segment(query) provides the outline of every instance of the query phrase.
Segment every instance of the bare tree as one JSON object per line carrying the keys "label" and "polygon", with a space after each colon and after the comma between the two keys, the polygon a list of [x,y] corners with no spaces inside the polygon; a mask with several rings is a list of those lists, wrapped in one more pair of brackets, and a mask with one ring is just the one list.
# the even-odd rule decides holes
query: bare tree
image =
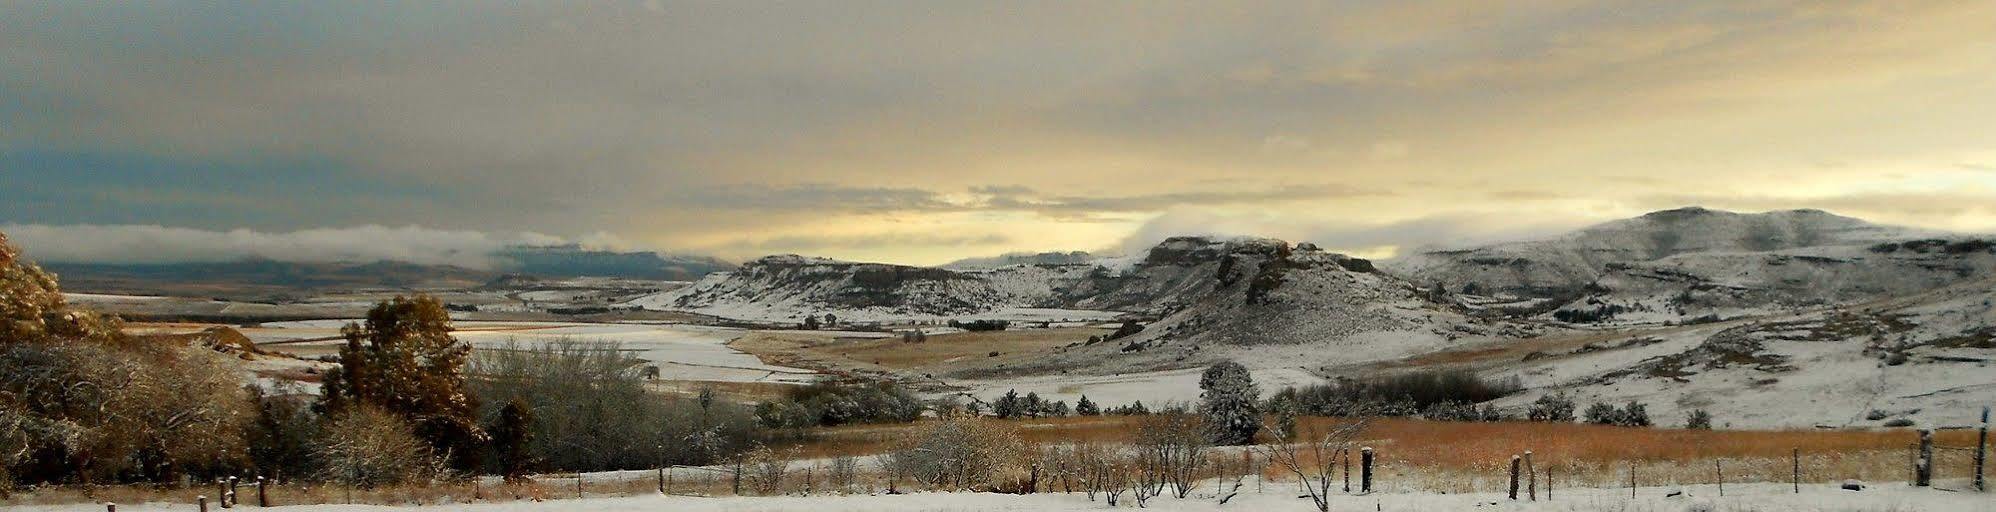
{"label": "bare tree", "polygon": [[1335,471],[1337,454],[1348,452],[1368,427],[1370,422],[1367,418],[1333,427],[1326,431],[1315,427],[1304,428],[1294,442],[1265,445],[1259,448],[1268,460],[1297,477],[1299,482],[1320,512],[1329,512],[1328,498]]}
{"label": "bare tree", "polygon": [[[1209,464],[1206,455],[1209,443],[1203,417],[1180,410],[1169,410],[1165,413],[1146,418],[1139,424],[1136,442],[1140,472],[1140,482],[1152,497],[1169,490],[1174,496],[1182,499],[1198,486],[1201,474]],[[1139,504],[1146,498],[1140,495]]]}

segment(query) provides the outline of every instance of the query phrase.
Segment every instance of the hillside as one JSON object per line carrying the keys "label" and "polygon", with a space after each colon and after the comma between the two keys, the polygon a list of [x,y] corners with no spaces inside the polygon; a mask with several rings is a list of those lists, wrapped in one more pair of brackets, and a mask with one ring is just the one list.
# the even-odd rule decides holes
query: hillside
{"label": "hillside", "polygon": [[1919,230],[1878,225],[1817,210],[1795,210],[1748,214],[1691,207],[1649,213],[1638,217],[1608,222],[1549,239],[1513,242],[1478,247],[1426,250],[1393,259],[1382,264],[1388,271],[1420,283],[1441,283],[1452,291],[1476,295],[1513,295],[1523,297],[1550,297],[1573,292],[1602,277],[1610,265],[1657,260],[1677,255],[1716,253],[1754,253],[1828,246],[1866,245],[1927,235]]}

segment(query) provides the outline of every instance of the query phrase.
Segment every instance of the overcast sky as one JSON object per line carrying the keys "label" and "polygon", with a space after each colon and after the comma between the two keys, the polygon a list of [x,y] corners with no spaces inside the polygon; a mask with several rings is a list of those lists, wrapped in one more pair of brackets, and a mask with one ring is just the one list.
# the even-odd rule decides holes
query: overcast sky
{"label": "overcast sky", "polygon": [[[1177,233],[1248,233],[1289,238],[1376,257],[1416,245],[1528,236],[1685,204],[1748,211],[1812,207],[1886,223],[1996,232],[1996,1],[1481,2],[669,2],[0,2],[0,218],[33,255],[83,259],[137,258],[131,244],[62,242],[65,228],[171,245],[177,240],[310,240],[318,244],[433,244],[563,240],[740,258],[785,252],[918,264],[1015,251],[1123,249]],[[159,247],[173,258],[214,258],[217,251]]]}

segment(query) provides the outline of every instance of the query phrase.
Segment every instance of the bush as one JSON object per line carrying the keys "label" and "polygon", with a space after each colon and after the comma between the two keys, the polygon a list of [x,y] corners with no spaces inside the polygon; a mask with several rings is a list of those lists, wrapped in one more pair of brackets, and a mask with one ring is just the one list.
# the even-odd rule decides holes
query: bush
{"label": "bush", "polygon": [[1645,427],[1653,425],[1646,411],[1646,404],[1636,401],[1629,401],[1623,408],[1618,409],[1611,405],[1603,403],[1595,403],[1586,410],[1585,417],[1588,423],[1607,425],[1638,427]]}
{"label": "bush", "polygon": [[812,426],[833,426],[849,424],[884,423],[905,423],[918,419],[924,409],[922,401],[911,391],[891,381],[861,382],[857,383],[822,380],[812,384],[790,390],[783,399],[762,403],[757,406],[756,415],[763,425],[770,428],[802,428]]}
{"label": "bush", "polygon": [[[722,401],[662,397],[646,392],[641,374],[642,363],[615,343],[577,340],[559,340],[529,347],[515,342],[479,351],[472,364],[471,388],[486,400],[480,414],[484,424],[499,424],[505,405],[518,400],[534,413],[527,427],[526,458],[547,470],[594,471],[653,468],[662,463],[700,465],[712,464],[747,449],[762,437],[748,408]],[[487,467],[492,473],[503,474],[506,469],[497,465]]]}
{"label": "bush", "polygon": [[1528,419],[1532,421],[1545,422],[1572,422],[1575,418],[1574,414],[1576,406],[1572,399],[1563,392],[1545,394],[1533,402],[1528,413]]}
{"label": "bush", "polygon": [[1019,475],[1032,457],[1033,452],[1008,424],[969,416],[951,416],[927,424],[911,432],[902,439],[890,462],[893,474],[909,476],[934,488],[949,489],[996,489]]}
{"label": "bush", "polygon": [[1687,413],[1686,424],[1685,428],[1697,430],[1712,430],[1712,417],[1710,413],[1702,409],[1695,409]]}
{"label": "bush", "polygon": [[365,488],[386,485],[428,481],[449,475],[444,462],[431,451],[430,444],[417,436],[412,426],[397,415],[368,406],[358,406],[343,411],[326,423],[321,442],[316,453],[322,468],[322,476],[325,480]]}
{"label": "bush", "polygon": [[413,298],[396,297],[371,308],[364,323],[347,325],[342,331],[347,343],[340,350],[340,367],[328,372],[324,380],[322,410],[336,415],[351,407],[367,406],[404,417],[436,452],[452,457],[460,468],[473,468],[487,438],[476,419],[479,404],[466,389],[464,371],[472,349],[451,335],[450,319],[441,302],[433,297],[419,294]]}
{"label": "bush", "polygon": [[245,434],[256,414],[237,374],[222,355],[203,348],[158,346],[145,350],[122,349],[100,343],[54,342],[50,343],[17,343],[0,347],[0,469],[18,483],[134,481],[164,481],[183,475],[211,475],[246,465]]}
{"label": "bush", "polygon": [[985,331],[1001,331],[1006,330],[1009,326],[1009,322],[1002,320],[994,320],[986,319],[966,322],[955,320],[951,320],[947,323],[950,327],[962,329],[966,331],[978,332]]}
{"label": "bush", "polygon": [[1517,392],[1522,386],[1514,379],[1491,381],[1467,371],[1430,371],[1369,380],[1341,380],[1335,383],[1286,388],[1272,398],[1292,401],[1300,414],[1323,416],[1415,416],[1442,404],[1472,404],[1490,401]]}

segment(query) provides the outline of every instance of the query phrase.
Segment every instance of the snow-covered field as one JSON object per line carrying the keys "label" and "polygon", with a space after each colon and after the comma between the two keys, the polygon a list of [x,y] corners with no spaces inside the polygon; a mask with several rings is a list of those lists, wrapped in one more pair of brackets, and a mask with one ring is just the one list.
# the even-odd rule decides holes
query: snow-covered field
{"label": "snow-covered field", "polygon": [[[674,324],[658,325],[634,324],[572,324],[550,328],[513,331],[465,331],[456,333],[457,337],[476,347],[503,346],[510,342],[525,344],[546,343],[564,339],[616,342],[635,356],[661,366],[662,379],[738,382],[809,382],[816,376],[816,371],[765,364],[754,356],[726,346],[727,342],[746,333],[743,329]],[[480,323],[466,322],[462,328],[476,327]]]}
{"label": "snow-covered field", "polygon": [[[1636,498],[1631,498],[1628,489],[1557,489],[1553,499],[1541,501],[1511,501],[1496,493],[1442,494],[1416,493],[1332,494],[1331,511],[1423,511],[1492,510],[1516,511],[1795,512],[1807,511],[1888,512],[1984,512],[1996,509],[1996,494],[1917,489],[1894,482],[1853,492],[1822,485],[1805,485],[1797,495],[1785,484],[1728,484],[1724,498],[1711,486],[1636,489]],[[348,512],[398,510],[458,510],[472,512],[533,512],[550,511],[621,512],[658,511],[695,512],[792,511],[827,512],[1004,511],[1090,511],[1110,509],[1099,497],[1093,502],[1082,494],[915,493],[896,495],[742,497],[636,496],[557,500],[387,506],[330,504],[283,507],[302,512]],[[1167,496],[1150,499],[1143,510],[1204,511],[1307,512],[1315,507],[1290,484],[1270,482],[1258,492],[1252,482],[1226,504],[1218,504],[1211,483],[1182,500]],[[59,512],[104,510],[101,504],[13,506],[20,512]],[[132,512],[192,510],[192,503],[150,503],[119,506],[119,510]],[[1137,510],[1134,500],[1126,494],[1117,508]],[[1682,496],[1666,496],[1681,490]]]}
{"label": "snow-covered field", "polygon": [[[502,347],[512,342],[524,345],[543,344],[563,339],[616,342],[635,356],[661,366],[661,379],[731,382],[767,382],[810,383],[817,371],[765,364],[756,357],[726,346],[728,342],[747,333],[745,329],[678,324],[460,321],[454,323],[456,337],[478,348]],[[327,319],[269,323],[245,333],[258,341],[276,339],[297,339],[337,335],[339,327],[353,320]],[[857,337],[883,337],[891,334],[866,332],[838,333]],[[296,331],[297,335],[287,337],[286,331]]]}

